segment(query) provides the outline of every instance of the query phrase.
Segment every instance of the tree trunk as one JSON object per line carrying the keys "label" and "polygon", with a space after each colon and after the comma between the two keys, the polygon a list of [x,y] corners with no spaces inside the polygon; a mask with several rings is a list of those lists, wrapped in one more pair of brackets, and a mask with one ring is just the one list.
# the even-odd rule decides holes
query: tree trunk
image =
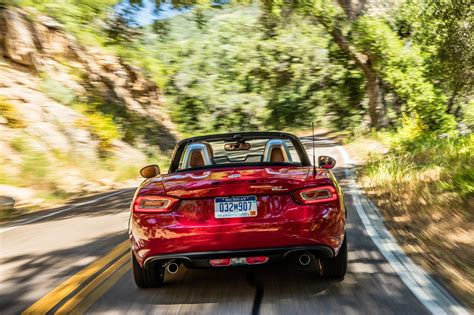
{"label": "tree trunk", "polygon": [[371,121],[371,127],[378,129],[386,125],[385,118],[385,111],[382,100],[383,95],[381,89],[381,85],[382,83],[380,77],[373,68],[370,55],[357,52],[347,39],[339,28],[328,29],[328,26],[323,21],[319,20],[322,25],[326,27],[336,43],[342,51],[349,55],[353,59],[363,72],[367,82],[367,89],[369,102],[368,103],[368,110]]}
{"label": "tree trunk", "polygon": [[377,76],[372,73],[371,72],[368,76],[366,75],[367,82],[368,100],[369,98],[368,107],[369,114],[371,121],[371,127],[373,128],[377,128],[379,117],[377,110],[378,93],[379,94],[380,93],[379,88],[378,80]]}
{"label": "tree trunk", "polygon": [[369,99],[368,106],[369,115],[371,120],[371,127],[374,128],[379,129],[386,126],[387,124],[385,112],[385,108],[383,100],[383,96],[382,83],[380,77],[373,71],[368,71],[366,74],[367,83],[368,99]]}
{"label": "tree trunk", "polygon": [[[360,53],[355,49],[344,35],[339,27],[328,24],[324,16],[315,15],[318,22],[325,27],[341,50],[354,60],[359,67],[363,72],[367,82],[368,103],[369,107],[368,110],[371,121],[371,127],[378,129],[387,125],[385,109],[383,102],[383,95],[381,85],[382,83],[380,77],[372,66],[372,59],[370,55],[366,53]],[[339,5],[343,10],[349,21],[353,22],[364,10],[367,0],[338,0]]]}
{"label": "tree trunk", "polygon": [[452,114],[453,110],[453,106],[455,102],[458,95],[458,90],[459,89],[455,88],[451,96],[448,101],[447,106],[446,112],[450,114]]}

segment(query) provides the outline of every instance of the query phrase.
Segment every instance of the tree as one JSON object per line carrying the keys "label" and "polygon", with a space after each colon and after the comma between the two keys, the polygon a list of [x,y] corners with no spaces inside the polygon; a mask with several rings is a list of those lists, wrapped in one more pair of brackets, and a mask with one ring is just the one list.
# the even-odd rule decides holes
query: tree
{"label": "tree", "polygon": [[289,2],[280,3],[279,1],[263,0],[263,3],[267,10],[273,10],[276,5],[281,11],[295,10],[312,17],[316,23],[321,24],[331,36],[334,41],[345,54],[355,62],[364,74],[366,81],[368,100],[368,110],[370,118],[371,127],[380,128],[386,125],[385,113],[382,100],[381,83],[381,79],[374,67],[372,57],[369,51],[364,51],[357,48],[351,41],[348,35],[349,32],[344,32],[344,28],[351,30],[357,17],[362,15],[365,1],[361,1],[361,4],[356,6],[351,0],[339,0],[339,8],[330,0],[321,0],[305,1],[293,0]]}
{"label": "tree", "polygon": [[397,27],[401,36],[411,40],[418,44],[427,56],[426,67],[436,86],[442,89],[448,97],[447,111],[459,117],[461,104],[469,102],[467,98],[472,97],[474,82],[474,2],[467,0],[408,0],[401,7],[396,17]]}

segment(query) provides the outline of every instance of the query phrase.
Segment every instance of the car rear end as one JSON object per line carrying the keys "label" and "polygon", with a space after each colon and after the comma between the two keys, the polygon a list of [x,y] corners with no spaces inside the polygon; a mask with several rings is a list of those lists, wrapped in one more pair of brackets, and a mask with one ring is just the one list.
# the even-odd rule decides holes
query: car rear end
{"label": "car rear end", "polygon": [[[156,286],[163,281],[165,267],[173,274],[181,264],[193,268],[262,265],[297,256],[302,266],[319,259],[324,274],[334,278],[345,274],[347,262],[347,248],[345,238],[345,227],[346,215],[342,191],[332,173],[323,164],[319,169],[312,166],[299,139],[292,135],[281,133],[242,133],[190,138],[177,145],[172,158],[169,174],[149,178],[138,189],[132,203],[129,232],[133,251],[132,258],[136,283],[144,287]],[[335,161],[327,156],[322,161],[332,167]],[[154,173],[158,169],[151,165]]]}
{"label": "car rear end", "polygon": [[[130,227],[134,250],[140,263],[145,266],[153,262],[175,260],[193,267],[210,267],[214,265],[212,258],[246,258],[251,256],[250,261],[235,261],[235,265],[257,263],[265,263],[284,258],[291,254],[304,253],[308,252],[317,257],[331,257],[336,255],[343,239],[345,222],[345,212],[341,193],[326,170],[322,170],[313,176],[311,167],[298,168],[261,168],[201,171],[165,177],[160,181],[151,183],[140,189],[134,201]],[[225,260],[221,265],[233,265],[233,261]],[[256,259],[251,257],[265,257]]]}

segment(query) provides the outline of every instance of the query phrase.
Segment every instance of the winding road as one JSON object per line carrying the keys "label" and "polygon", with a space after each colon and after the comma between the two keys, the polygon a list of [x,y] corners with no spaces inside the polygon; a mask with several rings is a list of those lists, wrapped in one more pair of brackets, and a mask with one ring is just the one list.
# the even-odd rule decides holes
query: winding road
{"label": "winding road", "polygon": [[[127,238],[128,207],[133,194],[133,188],[83,199],[73,204],[32,215],[0,227],[1,264],[0,269],[0,314],[34,313],[84,313],[231,314],[360,314],[418,314],[469,313],[448,292],[407,258],[384,227],[378,212],[355,186],[351,161],[344,149],[329,139],[317,138],[316,155],[331,155],[338,161],[335,172],[345,191],[348,210],[347,230],[349,254],[349,272],[343,282],[333,282],[321,278],[316,271],[302,270],[296,263],[252,268],[189,270],[183,267],[174,275],[166,274],[164,287],[154,289],[140,289],[135,286],[132,276]],[[302,137],[310,155],[311,137]]]}

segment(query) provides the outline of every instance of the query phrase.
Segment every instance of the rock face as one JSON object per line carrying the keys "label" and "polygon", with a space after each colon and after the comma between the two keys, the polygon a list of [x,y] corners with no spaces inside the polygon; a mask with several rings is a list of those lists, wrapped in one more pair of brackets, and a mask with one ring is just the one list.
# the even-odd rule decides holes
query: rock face
{"label": "rock face", "polygon": [[0,51],[6,59],[20,65],[25,66],[29,70],[46,72],[77,92],[81,92],[77,82],[67,77],[63,78],[57,76],[67,72],[59,61],[69,60],[69,67],[76,68],[84,73],[86,77],[82,85],[95,88],[101,93],[104,98],[116,104],[121,104],[129,111],[139,116],[145,116],[155,121],[163,132],[162,148],[169,149],[173,146],[175,141],[174,126],[163,108],[163,96],[157,86],[143,75],[139,69],[125,63],[119,58],[96,49],[87,48],[79,44],[75,38],[69,34],[65,33],[60,24],[49,17],[41,16],[32,17],[22,10],[9,8],[11,9],[0,9]]}
{"label": "rock face", "polygon": [[16,62],[34,69],[36,69],[38,63],[37,59],[36,48],[32,34],[30,31],[29,24],[24,18],[23,14],[21,12],[13,10],[2,10],[0,17],[0,41],[3,53],[7,57]]}
{"label": "rock face", "polygon": [[[101,144],[100,131],[83,122],[88,120],[84,112],[77,109],[71,102],[90,105],[91,95],[98,96],[111,112],[123,115],[114,120],[129,125],[132,118],[135,124],[150,126],[150,136],[138,136],[132,141],[127,138],[110,141],[109,153],[113,159],[124,164],[136,164],[138,169],[146,160],[146,156],[138,148],[152,147],[164,151],[172,149],[176,142],[175,128],[165,110],[163,96],[159,88],[142,74],[140,69],[126,63],[118,57],[106,53],[97,48],[84,47],[57,22],[51,18],[16,8],[0,8],[0,163],[8,166],[8,170],[2,172],[20,172],[21,160],[26,155],[19,142],[26,141],[29,149],[43,154],[54,164],[58,162],[58,157],[65,161],[71,158],[82,161],[97,161],[101,154]],[[75,181],[78,191],[88,184],[79,170],[69,172],[60,178],[67,178],[66,186]],[[0,165],[0,176],[3,169]]]}

